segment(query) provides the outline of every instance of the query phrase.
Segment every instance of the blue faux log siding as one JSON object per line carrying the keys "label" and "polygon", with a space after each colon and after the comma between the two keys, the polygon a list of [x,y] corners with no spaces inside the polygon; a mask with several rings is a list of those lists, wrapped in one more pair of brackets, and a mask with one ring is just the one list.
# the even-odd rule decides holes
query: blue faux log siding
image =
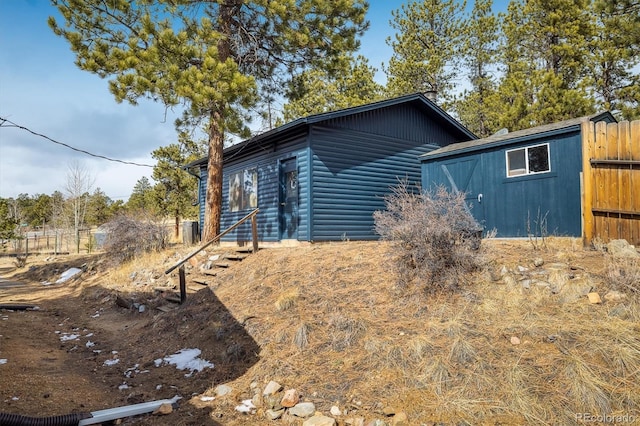
{"label": "blue faux log siding", "polygon": [[[291,158],[296,158],[298,163],[298,170],[300,205],[300,211],[306,208],[307,201],[306,184],[308,173],[306,139],[300,136],[281,143],[269,149],[257,149],[239,160],[232,159],[229,163],[225,163],[223,182],[223,198],[221,226],[221,230],[227,229],[251,210],[246,210],[235,212],[229,212],[229,176],[237,171],[254,168],[258,168],[258,207],[260,211],[258,215],[258,236],[260,241],[275,242],[279,240],[279,167],[280,161]],[[251,223],[247,222],[222,238],[222,241],[244,242],[251,240]],[[300,214],[299,235],[302,237],[307,235],[307,217]]]}
{"label": "blue faux log siding", "polygon": [[408,178],[411,183],[420,183],[420,163],[418,156],[438,147],[433,145],[420,145],[414,141],[400,140],[384,136],[350,130],[321,127],[314,127],[312,131],[313,173],[312,204],[313,206],[311,236],[312,241],[339,240],[343,238],[358,240],[378,239],[374,231],[373,211],[384,209],[384,195],[390,193],[390,187],[397,185],[399,179]]}

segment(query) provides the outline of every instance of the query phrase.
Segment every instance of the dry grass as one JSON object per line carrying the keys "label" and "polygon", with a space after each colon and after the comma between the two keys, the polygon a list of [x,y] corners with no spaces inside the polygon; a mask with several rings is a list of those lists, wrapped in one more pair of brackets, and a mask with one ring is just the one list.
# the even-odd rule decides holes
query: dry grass
{"label": "dry grass", "polygon": [[[274,379],[307,395],[316,394],[317,408],[325,412],[334,404],[352,407],[358,400],[357,411],[370,416],[382,406],[392,405],[406,410],[412,424],[430,423],[466,424],[575,424],[576,414],[586,412],[599,415],[628,414],[640,419],[640,299],[632,296],[622,302],[591,306],[585,298],[562,304],[558,295],[536,285],[525,291],[521,285],[492,281],[484,270],[469,274],[465,293],[430,295],[412,288],[398,289],[386,242],[346,242],[309,245],[295,248],[262,250],[217,277],[215,294],[236,319],[256,316],[244,327],[260,347],[260,361],[231,385],[243,392],[253,382],[264,383]],[[606,254],[585,250],[573,241],[549,238],[545,247],[534,250],[527,241],[483,240],[482,255],[488,259],[485,268],[517,270],[518,265],[530,267],[534,257],[543,257],[546,263],[566,262],[577,271],[589,271],[601,296],[616,285],[606,278]],[[565,286],[575,285],[570,274],[550,273]],[[125,280],[137,267],[134,261],[119,272]],[[241,348],[229,348],[229,358],[242,355]],[[512,344],[511,337],[520,338],[520,344]],[[166,255],[156,261],[168,262]],[[152,261],[144,258],[141,265]]]}

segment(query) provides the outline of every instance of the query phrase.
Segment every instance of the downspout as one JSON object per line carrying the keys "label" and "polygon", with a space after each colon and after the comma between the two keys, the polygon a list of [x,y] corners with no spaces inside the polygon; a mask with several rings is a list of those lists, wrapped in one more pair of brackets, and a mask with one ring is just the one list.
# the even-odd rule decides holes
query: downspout
{"label": "downspout", "polygon": [[80,426],[104,423],[110,421],[137,415],[151,413],[159,409],[162,405],[169,404],[175,408],[177,405],[177,401],[182,398],[176,395],[174,398],[154,401],[126,406],[96,411],[89,413],[76,413],[64,415],[47,417],[30,417],[21,415],[5,413],[0,413],[0,426]]}

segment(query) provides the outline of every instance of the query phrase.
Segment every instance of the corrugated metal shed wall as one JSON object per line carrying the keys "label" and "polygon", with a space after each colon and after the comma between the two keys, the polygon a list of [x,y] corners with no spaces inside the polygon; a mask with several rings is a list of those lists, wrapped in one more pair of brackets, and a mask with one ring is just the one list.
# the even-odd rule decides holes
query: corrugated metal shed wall
{"label": "corrugated metal shed wall", "polygon": [[[306,211],[308,198],[306,182],[308,178],[308,169],[306,139],[306,133],[294,136],[275,145],[271,144],[263,147],[249,147],[245,148],[242,156],[238,155],[225,163],[222,193],[223,197],[222,206],[221,231],[226,229],[248,213],[251,209],[234,212],[229,212],[229,175],[237,171],[258,167],[258,206],[260,211],[257,217],[259,241],[279,241],[279,223],[278,219],[279,199],[279,162],[288,158],[297,157],[300,198],[300,211]],[[251,240],[251,224],[247,222],[222,238],[222,241],[244,242]],[[204,204],[206,188],[206,169],[202,168],[201,173],[202,178],[200,188],[200,204],[201,218],[204,218]],[[301,215],[298,230],[301,241],[307,238],[308,232],[307,215]]]}
{"label": "corrugated metal shed wall", "polygon": [[[427,189],[441,183],[451,188],[441,166],[457,161],[479,160],[476,172],[482,173],[481,178],[472,180],[481,183],[481,188],[473,188],[479,193],[483,194],[482,203],[474,203],[471,212],[480,222],[484,218],[484,226],[486,231],[496,228],[498,237],[526,237],[529,229],[535,232],[538,220],[546,215],[547,225],[547,235],[580,236],[581,230],[580,174],[581,168],[581,140],[579,132],[574,129],[552,136],[542,137],[534,135],[523,141],[513,144],[491,148],[481,151],[447,157],[423,163],[422,186]],[[540,144],[549,142],[550,172],[526,176],[506,178],[505,150]]]}
{"label": "corrugated metal shed wall", "polygon": [[[312,241],[320,241],[345,239],[364,240],[377,239],[378,235],[374,231],[373,211],[384,209],[384,195],[390,192],[390,187],[398,184],[398,178],[408,178],[411,183],[420,183],[420,155],[438,147],[437,145],[423,145],[425,138],[414,126],[413,131],[420,136],[421,141],[401,139],[363,131],[342,128],[313,126],[312,131],[312,165],[313,169],[312,212]],[[402,128],[391,120],[379,120],[375,113],[371,115],[372,122],[384,121],[384,126],[371,126],[377,131],[393,132],[393,128]],[[367,129],[366,120],[349,121],[342,119],[340,124]],[[452,141],[452,136],[441,133],[440,129],[432,129],[431,138]],[[405,129],[405,134],[412,133]]]}

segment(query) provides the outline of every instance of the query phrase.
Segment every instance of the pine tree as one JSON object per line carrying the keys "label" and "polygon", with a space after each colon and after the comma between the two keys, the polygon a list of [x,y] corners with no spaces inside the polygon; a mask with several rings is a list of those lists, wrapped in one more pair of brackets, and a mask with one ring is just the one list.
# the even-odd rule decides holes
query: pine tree
{"label": "pine tree", "polygon": [[504,40],[501,49],[504,75],[498,88],[500,102],[506,106],[500,121],[501,126],[513,130],[545,124],[594,112],[594,100],[588,93],[588,42],[594,30],[590,19],[587,0],[515,0],[510,3],[502,25]]}
{"label": "pine tree", "polygon": [[591,42],[592,57],[591,68],[594,89],[600,109],[610,110],[621,115],[622,118],[630,120],[640,118],[640,78],[634,70],[640,63],[640,57],[637,53],[640,49],[640,2],[632,2],[628,0],[597,0],[593,6],[597,33]]}
{"label": "pine tree", "polygon": [[397,31],[394,39],[389,38],[387,42],[393,49],[393,55],[385,71],[388,77],[387,88],[389,96],[396,96],[419,92],[434,92],[441,103],[445,104],[452,99],[452,91],[459,69],[459,60],[458,49],[461,43],[465,22],[462,15],[467,1],[459,2],[452,0],[426,0],[421,2],[411,2],[392,12],[393,19],[390,23],[393,29]]}
{"label": "pine tree", "polygon": [[76,55],[76,64],[82,69],[110,79],[110,89],[117,101],[127,101],[134,104],[141,98],[148,98],[171,107],[185,106],[185,114],[179,125],[206,122],[209,152],[204,238],[210,239],[219,232],[222,194],[222,158],[225,132],[237,132],[244,135],[248,132],[246,125],[248,111],[258,103],[258,93],[261,87],[284,87],[289,74],[322,64],[332,70],[339,55],[358,49],[356,37],[364,31],[367,5],[364,0],[275,0],[271,1],[253,0],[206,1],[188,0],[112,0],[52,0],[64,18],[64,28],[51,17],[49,23],[55,33],[67,39]]}
{"label": "pine tree", "polygon": [[476,0],[468,23],[465,30],[461,48],[462,63],[467,73],[471,88],[462,93],[455,101],[455,110],[461,122],[478,136],[484,137],[496,131],[498,127],[496,85],[493,74],[497,68],[498,41],[499,37],[499,18],[492,13],[492,0]]}
{"label": "pine tree", "polygon": [[355,58],[344,58],[344,70],[333,76],[324,69],[313,69],[305,72],[293,80],[287,95],[289,101],[284,105],[283,118],[285,122],[292,121],[298,118],[313,114],[332,111],[360,105],[377,101],[383,98],[383,86],[374,81],[376,69],[369,66],[367,59],[361,56]]}

